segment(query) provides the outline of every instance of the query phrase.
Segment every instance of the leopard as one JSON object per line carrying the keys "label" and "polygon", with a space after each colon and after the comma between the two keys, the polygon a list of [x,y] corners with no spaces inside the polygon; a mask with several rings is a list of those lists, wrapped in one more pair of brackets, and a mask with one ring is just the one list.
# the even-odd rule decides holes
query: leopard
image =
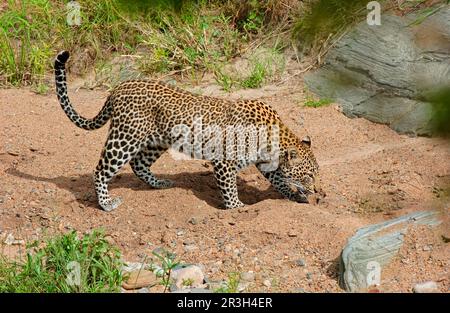
{"label": "leopard", "polygon": [[[94,118],[85,118],[76,111],[68,97],[66,70],[66,64],[71,54],[67,51],[62,51],[55,57],[54,68],[57,99],[62,109],[71,122],[81,129],[90,131],[98,129],[110,121],[108,135],[93,175],[95,191],[100,208],[108,212],[116,209],[123,201],[120,197],[111,197],[108,190],[108,183],[128,162],[136,177],[152,188],[161,189],[173,187],[175,182],[155,176],[150,168],[154,163],[180,139],[180,134],[173,131],[179,125],[185,125],[189,130],[196,126],[196,117],[200,117],[203,125],[213,125],[224,133],[236,126],[267,128],[267,133],[274,133],[273,137],[262,135],[276,148],[253,150],[252,157],[221,157],[220,150],[209,159],[225,210],[237,208],[246,205],[238,198],[237,175],[244,168],[254,165],[279,193],[287,199],[300,203],[308,203],[308,196],[320,192],[319,166],[311,147],[311,139],[308,134],[301,139],[283,123],[278,114],[271,106],[262,101],[245,99],[231,100],[194,93],[161,81],[152,79],[129,80],[120,83],[110,91],[103,106]],[[254,140],[243,140],[230,150],[234,151],[255,146]],[[276,161],[270,166],[267,160],[271,158]],[[215,143],[226,141],[219,136]]]}

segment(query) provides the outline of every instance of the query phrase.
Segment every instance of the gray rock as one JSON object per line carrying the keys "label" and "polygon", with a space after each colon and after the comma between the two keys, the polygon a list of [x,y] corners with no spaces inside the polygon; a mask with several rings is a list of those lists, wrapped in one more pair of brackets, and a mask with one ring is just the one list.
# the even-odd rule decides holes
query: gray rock
{"label": "gray rock", "polygon": [[369,286],[375,284],[380,284],[379,280],[383,266],[387,265],[398,252],[403,243],[404,235],[407,231],[408,227],[415,224],[434,226],[441,224],[440,213],[436,211],[422,211],[412,213],[392,220],[358,229],[355,235],[349,239],[341,254],[340,270],[341,274],[340,279],[341,286],[348,291],[355,292],[366,291]]}
{"label": "gray rock", "polygon": [[175,291],[171,292],[174,293],[213,293],[213,291],[208,289],[202,288],[187,288],[185,289],[179,289]]}
{"label": "gray rock", "polygon": [[413,289],[414,293],[435,293],[439,291],[437,282],[431,281],[427,281],[429,282],[420,283],[415,285]]}
{"label": "gray rock", "polygon": [[386,124],[398,132],[419,135],[430,135],[432,105],[424,101],[423,94],[431,88],[450,85],[450,7],[445,7],[416,26],[409,26],[416,16],[410,15],[402,17],[383,14],[381,26],[370,26],[364,21],[343,37],[327,55],[323,66],[318,70],[305,76],[305,83],[311,90],[322,97],[332,98],[342,106],[343,113],[350,117],[363,117],[374,122]]}
{"label": "gray rock", "polygon": [[121,269],[122,272],[132,272],[147,269],[150,267],[148,264],[141,263],[139,262],[124,262],[124,264]]}
{"label": "gray rock", "polygon": [[253,282],[255,279],[255,273],[253,272],[245,272],[240,275],[242,281],[249,282]]}
{"label": "gray rock", "polygon": [[199,222],[199,218],[195,217],[193,217],[189,219],[189,223],[193,225],[197,225]]}
{"label": "gray rock", "polygon": [[141,288],[137,290],[137,293],[149,293],[150,292],[149,289],[144,287],[145,288]]}
{"label": "gray rock", "polygon": [[190,266],[178,268],[171,271],[171,278],[173,279],[175,284],[178,289],[180,289],[188,283],[189,283],[189,287],[196,288],[204,284],[204,275],[202,270],[199,266],[195,265],[188,265]]}
{"label": "gray rock", "polygon": [[227,284],[225,281],[207,281],[208,289],[209,289],[214,291],[219,289],[224,288],[228,285]]}
{"label": "gray rock", "polygon": [[301,267],[305,267],[306,265],[306,263],[304,259],[299,259],[295,261],[296,265]]}
{"label": "gray rock", "polygon": [[199,249],[198,246],[194,245],[186,245],[182,248],[186,251],[184,252],[191,252]]}
{"label": "gray rock", "polygon": [[250,283],[248,282],[239,282],[237,287],[237,291],[239,292],[243,292],[249,287]]}

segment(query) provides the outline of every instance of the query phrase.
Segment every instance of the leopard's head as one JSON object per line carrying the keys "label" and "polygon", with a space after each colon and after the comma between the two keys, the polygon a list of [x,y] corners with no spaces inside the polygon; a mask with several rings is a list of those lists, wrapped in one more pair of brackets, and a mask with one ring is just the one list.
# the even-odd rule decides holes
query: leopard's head
{"label": "leopard's head", "polygon": [[296,194],[295,200],[299,202],[306,202],[309,195],[316,193],[322,193],[319,183],[319,177],[318,173],[319,167],[311,148],[311,140],[308,135],[296,144],[296,145],[288,147],[283,153],[280,160],[279,169],[281,175],[284,181]]}

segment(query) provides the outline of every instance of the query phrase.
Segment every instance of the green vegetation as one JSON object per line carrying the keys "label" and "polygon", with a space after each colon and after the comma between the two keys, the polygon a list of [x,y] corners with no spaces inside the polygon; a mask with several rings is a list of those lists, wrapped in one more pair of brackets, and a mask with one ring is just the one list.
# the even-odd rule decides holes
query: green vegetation
{"label": "green vegetation", "polygon": [[217,293],[237,293],[238,291],[238,287],[240,280],[240,274],[236,272],[235,272],[228,274],[228,279],[225,283],[225,285],[214,291]]}
{"label": "green vegetation", "polygon": [[107,241],[102,231],[94,230],[92,233],[85,235],[80,239],[74,231],[48,240],[44,244],[44,248],[37,248],[37,242],[29,247],[25,260],[12,262],[0,256],[0,292],[51,292],[118,292],[122,281],[120,252]]}
{"label": "green vegetation", "polygon": [[176,254],[163,250],[159,253],[153,251],[153,255],[161,262],[161,265],[152,264],[152,269],[157,276],[161,277],[161,285],[165,287],[164,292],[165,292],[169,289],[171,282],[171,274],[172,270],[176,268],[181,263],[176,260]]}
{"label": "green vegetation", "polygon": [[[36,92],[45,93],[48,88],[43,87],[52,81],[51,74],[53,59],[57,52],[64,49],[72,52],[72,59],[68,69],[77,76],[101,65],[106,70],[107,63],[117,56],[130,55],[137,71],[145,75],[163,77],[170,75],[179,75],[196,81],[202,78],[205,72],[213,73],[217,81],[226,91],[236,87],[245,88],[257,88],[276,79],[279,72],[264,60],[251,57],[258,48],[275,46],[287,47],[300,41],[302,48],[326,47],[330,44],[329,39],[341,33],[350,25],[365,18],[367,1],[363,0],[348,1],[344,0],[311,0],[307,1],[291,0],[177,0],[157,0],[153,1],[137,0],[77,0],[81,7],[81,24],[70,26],[67,21],[68,11],[67,6],[68,0],[6,0],[0,7],[0,85],[12,86],[31,85]],[[250,57],[251,65],[249,73],[231,73],[223,69],[235,59],[235,57]],[[282,48],[276,48],[278,54],[282,52]],[[425,1],[418,0],[419,6]],[[400,5],[396,3],[397,9],[401,10]],[[397,3],[392,0],[383,2]]]}
{"label": "green vegetation", "polygon": [[[9,0],[0,13],[0,84],[17,86],[30,84],[38,85],[51,80],[44,77],[51,72],[53,58],[59,50],[65,49],[71,51],[74,59],[70,69],[77,74],[84,74],[93,64],[110,59],[115,54],[131,54],[137,56],[139,70],[146,74],[173,73],[186,74],[193,78],[201,71],[211,71],[239,55],[243,45],[248,43],[260,29],[264,19],[264,9],[257,0],[240,3],[236,1],[168,1],[78,0],[81,7],[81,25],[68,26],[66,1],[36,0]],[[239,11],[240,17],[234,16],[237,7],[246,11]]]}
{"label": "green vegetation", "polygon": [[433,132],[437,135],[449,138],[450,136],[450,87],[444,87],[427,93],[424,97],[424,100],[432,104],[432,122]]}
{"label": "green vegetation", "polygon": [[367,14],[366,6],[369,1],[363,0],[355,0],[351,1],[343,0],[318,0],[314,1],[309,1],[305,10],[301,13],[294,26],[293,33],[294,37],[298,39],[308,48],[317,45],[323,45],[329,38],[329,36],[339,34],[346,30],[349,26],[362,20]]}
{"label": "green vegetation", "polygon": [[314,98],[308,97],[306,101],[304,102],[304,106],[309,107],[315,108],[325,106],[330,104],[334,102],[333,101],[332,99],[325,98],[317,100],[312,99]]}

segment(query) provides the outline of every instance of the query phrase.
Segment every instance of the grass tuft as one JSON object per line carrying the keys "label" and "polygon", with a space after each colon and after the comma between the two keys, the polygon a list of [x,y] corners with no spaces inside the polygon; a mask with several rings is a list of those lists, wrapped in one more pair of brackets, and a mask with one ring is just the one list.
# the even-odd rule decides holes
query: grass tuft
{"label": "grass tuft", "polygon": [[95,230],[91,233],[85,235],[79,239],[75,231],[47,240],[43,248],[37,248],[37,243],[30,246],[25,260],[21,262],[8,260],[0,256],[0,292],[33,293],[106,292],[119,292],[122,279],[121,268],[123,264],[120,258],[120,252],[106,240],[103,231]]}

